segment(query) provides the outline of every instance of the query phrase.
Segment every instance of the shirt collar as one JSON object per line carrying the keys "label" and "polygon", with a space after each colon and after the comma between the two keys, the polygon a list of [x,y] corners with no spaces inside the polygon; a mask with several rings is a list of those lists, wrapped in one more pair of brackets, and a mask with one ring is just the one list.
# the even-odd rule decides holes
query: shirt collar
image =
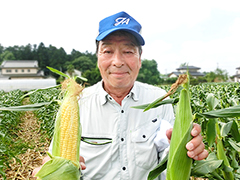
{"label": "shirt collar", "polygon": [[[99,87],[100,91],[99,93],[100,97],[100,103],[103,105],[107,103],[109,94],[104,90],[103,86],[103,82],[102,80],[99,84],[100,88]],[[134,85],[129,94],[132,98],[134,101],[138,101],[139,99],[139,94],[138,96],[139,89],[135,81]]]}
{"label": "shirt collar", "polygon": [[100,99],[100,101],[101,105],[105,105],[103,104],[107,103],[107,98],[108,94],[103,88],[103,81],[100,81],[99,83],[100,89],[99,87],[100,91],[99,93]]}
{"label": "shirt collar", "polygon": [[135,82],[133,87],[131,91],[130,91],[132,98],[134,101],[138,101],[139,99],[139,95],[138,91],[139,93],[139,89],[136,82]]}

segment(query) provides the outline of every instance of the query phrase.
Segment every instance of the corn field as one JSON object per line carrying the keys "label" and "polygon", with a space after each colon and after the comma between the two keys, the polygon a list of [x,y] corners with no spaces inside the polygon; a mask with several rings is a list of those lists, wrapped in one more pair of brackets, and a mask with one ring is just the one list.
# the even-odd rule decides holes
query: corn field
{"label": "corn field", "polygon": [[[212,83],[207,83],[194,86],[190,86],[191,104],[192,113],[196,114],[194,122],[200,124],[202,128],[202,134],[205,147],[208,151],[209,155],[207,159],[202,161],[193,161],[191,169],[191,179],[205,178],[210,179],[217,179],[221,180],[228,179],[240,179],[240,119],[237,112],[239,115],[240,88],[240,83],[222,83],[218,84]],[[26,174],[22,177],[9,175],[9,172],[14,173],[13,164],[19,167],[23,167],[24,165],[22,156],[33,150],[35,154],[39,151],[39,147],[35,149],[34,143],[39,143],[37,142],[29,143],[19,138],[19,132],[23,130],[18,126],[25,120],[22,117],[30,113],[37,119],[37,125],[33,125],[38,129],[33,131],[38,131],[42,138],[49,143],[53,135],[54,124],[56,115],[59,108],[58,100],[60,91],[58,88],[51,88],[49,89],[41,89],[30,92],[22,92],[18,90],[7,92],[0,91],[0,179],[31,179],[31,170],[38,166],[39,164],[33,164]],[[214,114],[202,116],[200,114],[216,111],[220,111],[227,108],[232,108],[232,107],[236,108],[230,111],[236,112],[236,114],[229,117],[225,116],[219,117],[214,117]],[[23,105],[24,101],[28,104],[38,104],[36,110],[32,109],[29,111],[20,111],[6,110],[9,108]],[[173,99],[178,99],[180,90],[170,96]],[[170,89],[170,86],[160,86],[167,91]],[[175,110],[176,108],[176,103],[172,103]],[[32,156],[28,156],[34,158],[32,161],[36,160],[35,156]]]}

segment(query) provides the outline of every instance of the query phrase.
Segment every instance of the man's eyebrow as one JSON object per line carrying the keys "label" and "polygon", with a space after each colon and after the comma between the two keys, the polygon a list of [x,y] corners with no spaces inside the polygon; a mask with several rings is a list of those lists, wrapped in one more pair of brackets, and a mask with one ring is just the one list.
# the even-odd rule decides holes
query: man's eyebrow
{"label": "man's eyebrow", "polygon": [[102,42],[102,46],[105,46],[113,44],[109,42],[104,41],[106,42]]}
{"label": "man's eyebrow", "polygon": [[[136,47],[136,43],[135,45],[134,42],[129,42],[122,44],[125,46],[132,47]],[[114,44],[113,43],[105,41],[102,41],[102,45],[103,47],[106,46]]]}
{"label": "man's eyebrow", "polygon": [[130,43],[125,43],[124,45],[133,47],[137,46],[132,42]]}

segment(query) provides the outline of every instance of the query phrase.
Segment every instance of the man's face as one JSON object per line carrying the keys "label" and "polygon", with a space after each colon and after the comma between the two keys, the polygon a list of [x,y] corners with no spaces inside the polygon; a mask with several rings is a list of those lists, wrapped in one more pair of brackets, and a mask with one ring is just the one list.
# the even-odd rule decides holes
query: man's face
{"label": "man's face", "polygon": [[141,59],[138,48],[135,44],[133,38],[129,36],[118,35],[110,35],[103,40],[99,42],[99,49],[97,54],[98,58],[98,66],[103,79],[104,84],[104,88],[111,89],[123,89],[130,90],[132,87],[138,75],[139,70],[141,66]]}

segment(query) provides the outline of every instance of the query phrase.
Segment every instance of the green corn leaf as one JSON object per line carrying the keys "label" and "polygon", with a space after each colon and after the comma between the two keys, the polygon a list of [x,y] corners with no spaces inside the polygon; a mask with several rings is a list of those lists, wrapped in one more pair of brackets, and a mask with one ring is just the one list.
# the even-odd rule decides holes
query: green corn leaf
{"label": "green corn leaf", "polygon": [[76,76],[75,78],[77,79],[78,78],[84,81],[88,81],[88,79],[81,76]]}
{"label": "green corn leaf", "polygon": [[166,168],[167,167],[168,153],[159,164],[150,172],[148,176],[148,180],[153,180],[157,178]]}
{"label": "green corn leaf", "polygon": [[206,160],[196,161],[196,164],[194,168],[193,168],[191,173],[197,176],[204,176],[209,173],[211,173],[221,166],[221,165],[223,161],[224,160],[219,160],[215,159],[217,160]]}
{"label": "green corn leaf", "polygon": [[235,169],[239,169],[240,167],[238,164],[237,158],[236,154],[237,156],[237,151],[233,150],[230,152],[230,157],[232,161],[231,162],[231,167],[233,167]]}
{"label": "green corn leaf", "polygon": [[221,125],[220,133],[221,137],[226,137],[230,131],[232,126],[233,121],[231,121],[227,123],[220,123]]}
{"label": "green corn leaf", "polygon": [[61,84],[59,85],[53,86],[42,88],[37,89],[32,91],[30,91],[19,98],[22,99],[26,97],[39,91],[53,88],[57,88],[61,86]]}
{"label": "green corn leaf", "polygon": [[53,72],[61,76],[68,78],[70,78],[68,75],[58,70],[51,67],[49,67],[47,66],[48,69]]}
{"label": "green corn leaf", "polygon": [[167,97],[163,96],[159,98],[152,103],[149,104],[144,110],[144,112],[154,107],[164,99]]}
{"label": "green corn leaf", "polygon": [[38,180],[68,180],[66,179],[73,180],[79,180],[80,178],[80,172],[77,166],[76,166],[69,160],[65,159],[61,157],[51,157],[51,160],[47,161],[42,167],[36,175],[37,178],[38,176]]}
{"label": "green corn leaf", "polygon": [[146,104],[138,106],[134,106],[130,108],[141,109],[146,109],[147,107],[154,108],[155,108],[162,105],[169,104],[176,104],[179,100],[179,98],[175,98],[173,99],[168,99],[161,101],[160,101],[157,103],[155,104],[154,102],[154,105]]}
{"label": "green corn leaf", "polygon": [[215,129],[216,120],[214,119],[209,119],[208,124],[207,122],[206,134],[206,138],[210,148],[211,146],[212,148],[213,143],[214,144],[216,136],[216,127]]}
{"label": "green corn leaf", "polygon": [[237,120],[234,120],[232,125],[231,132],[232,135],[234,139],[238,142],[240,142],[240,134],[237,122],[235,121]]}
{"label": "green corn leaf", "polygon": [[228,141],[231,146],[238,152],[240,153],[240,143],[237,143],[230,139]]}
{"label": "green corn leaf", "polygon": [[240,105],[236,105],[238,106],[233,106],[228,108],[216,110],[211,111],[203,113],[196,113],[196,118],[202,118],[200,117],[211,118],[225,118],[240,117]]}
{"label": "green corn leaf", "polygon": [[230,180],[234,180],[233,168],[231,167],[228,159],[225,153],[224,147],[223,144],[222,139],[219,139],[218,137],[217,142],[217,156],[219,160],[223,160],[224,168],[222,172],[223,172],[223,175],[225,179]]}
{"label": "green corn leaf", "polygon": [[20,106],[3,107],[0,107],[0,110],[5,111],[32,111],[37,110],[52,103],[53,102],[45,102],[41,103],[38,103],[26,105]]}
{"label": "green corn leaf", "polygon": [[206,99],[207,104],[210,110],[214,110],[219,103],[219,100],[214,96],[215,95],[211,93],[209,94],[208,95]]}

